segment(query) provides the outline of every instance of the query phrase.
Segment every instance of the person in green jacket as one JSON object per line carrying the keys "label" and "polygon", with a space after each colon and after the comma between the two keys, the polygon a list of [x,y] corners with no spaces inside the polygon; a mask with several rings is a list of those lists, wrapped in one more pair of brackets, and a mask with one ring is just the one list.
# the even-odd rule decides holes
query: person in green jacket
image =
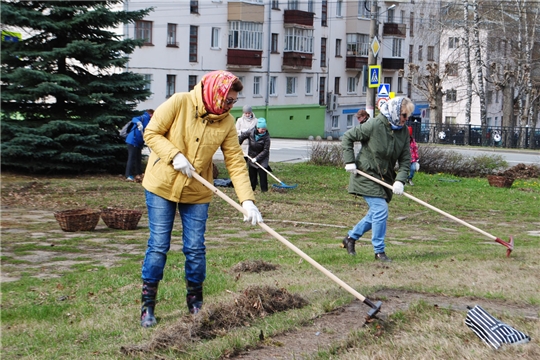
{"label": "person in green jacket", "polygon": [[182,222],[182,241],[185,258],[185,277],[187,290],[186,301],[190,314],[197,314],[203,305],[203,283],[206,277],[206,260],[205,233],[209,205],[214,193],[191,175],[194,171],[209,182],[213,181],[212,155],[220,148],[224,155],[225,163],[239,201],[246,212],[243,221],[249,221],[254,225],[264,220],[254,203],[254,198],[242,150],[239,143],[234,117],[229,113],[243,87],[240,80],[230,72],[219,70],[205,74],[192,91],[175,94],[157,108],[144,133],[144,139],[151,151],[142,185],[145,189],[150,234],[142,268],[142,293],[141,326],[150,327],[157,323],[154,314],[158,285],[162,279],[177,211]]}
{"label": "person in green jacket", "polygon": [[[399,195],[403,194],[404,185],[407,179],[410,165],[409,134],[405,123],[414,110],[414,103],[408,97],[396,97],[381,106],[379,115],[372,119],[349,130],[343,135],[342,144],[345,170],[351,173],[348,190],[350,194],[362,196],[368,205],[368,212],[354,227],[342,241],[342,245],[350,255],[355,255],[355,242],[368,231],[372,230],[372,242],[375,254],[375,259],[385,262],[392,261],[385,253],[385,239],[388,215],[388,204],[391,200],[393,194]],[[393,186],[393,191],[357,173],[358,169]],[[357,141],[362,143],[362,149],[355,159],[353,143]],[[398,167],[397,175],[394,169],[397,161]]]}

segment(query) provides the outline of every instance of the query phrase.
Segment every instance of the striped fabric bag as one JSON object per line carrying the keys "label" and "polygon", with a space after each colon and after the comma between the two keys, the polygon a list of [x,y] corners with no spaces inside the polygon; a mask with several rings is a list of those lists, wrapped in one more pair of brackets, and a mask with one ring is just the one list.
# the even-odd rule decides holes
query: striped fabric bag
{"label": "striped fabric bag", "polygon": [[503,343],[512,344],[528,343],[532,339],[527,335],[498,320],[485,311],[482,307],[476,305],[474,308],[468,307],[469,311],[465,320],[465,324],[479,337],[487,344],[498,350]]}

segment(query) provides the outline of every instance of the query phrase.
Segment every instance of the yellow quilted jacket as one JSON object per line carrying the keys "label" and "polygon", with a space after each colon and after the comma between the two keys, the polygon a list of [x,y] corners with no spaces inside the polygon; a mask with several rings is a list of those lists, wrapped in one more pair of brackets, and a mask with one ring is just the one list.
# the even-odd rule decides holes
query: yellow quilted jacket
{"label": "yellow quilted jacket", "polygon": [[207,114],[202,100],[201,87],[199,82],[191,92],[175,94],[157,108],[144,133],[144,139],[147,145],[151,150],[142,185],[147,190],[159,196],[174,202],[193,204],[206,203],[211,201],[213,192],[197,180],[186,176],[173,168],[172,162],[175,155],[181,152],[193,166],[196,172],[213,184],[212,158],[216,151],[221,148],[227,169],[240,203],[246,200],[254,200],[254,195],[252,191],[242,150],[239,144],[234,117],[228,113],[220,115]]}

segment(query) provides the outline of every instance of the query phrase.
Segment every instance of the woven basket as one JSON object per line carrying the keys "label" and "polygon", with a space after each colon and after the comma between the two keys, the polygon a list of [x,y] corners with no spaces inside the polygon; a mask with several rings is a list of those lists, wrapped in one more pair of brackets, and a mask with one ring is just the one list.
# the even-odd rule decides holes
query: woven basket
{"label": "woven basket", "polygon": [[107,208],[102,210],[101,217],[107,226],[110,228],[126,230],[132,230],[136,229],[139,221],[142,215],[142,211],[137,210],[119,209],[111,208]]}
{"label": "woven basket", "polygon": [[488,181],[491,186],[496,187],[500,187],[509,188],[513,185],[514,179],[509,177],[496,175],[488,175]]}
{"label": "woven basket", "polygon": [[84,209],[77,209],[61,211],[54,213],[55,217],[63,231],[71,232],[82,231],[89,231],[94,230],[100,218],[101,210],[95,210],[86,208]]}

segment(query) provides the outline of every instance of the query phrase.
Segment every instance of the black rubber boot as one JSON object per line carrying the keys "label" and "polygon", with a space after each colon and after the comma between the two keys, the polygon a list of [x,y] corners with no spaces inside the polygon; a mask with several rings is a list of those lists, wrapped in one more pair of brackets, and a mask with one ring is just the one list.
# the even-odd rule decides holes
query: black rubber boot
{"label": "black rubber boot", "polygon": [[203,283],[199,284],[187,281],[187,293],[186,300],[188,309],[190,313],[194,315],[198,313],[201,309],[203,304]]}
{"label": "black rubber boot", "polygon": [[343,239],[342,244],[342,246],[346,249],[349,255],[356,255],[355,248],[355,240],[351,238],[348,236],[347,236]]}
{"label": "black rubber boot", "polygon": [[141,326],[146,328],[151,327],[157,324],[156,319],[154,315],[154,311],[156,303],[156,299],[158,287],[158,283],[143,282],[141,304],[142,302],[141,313]]}

